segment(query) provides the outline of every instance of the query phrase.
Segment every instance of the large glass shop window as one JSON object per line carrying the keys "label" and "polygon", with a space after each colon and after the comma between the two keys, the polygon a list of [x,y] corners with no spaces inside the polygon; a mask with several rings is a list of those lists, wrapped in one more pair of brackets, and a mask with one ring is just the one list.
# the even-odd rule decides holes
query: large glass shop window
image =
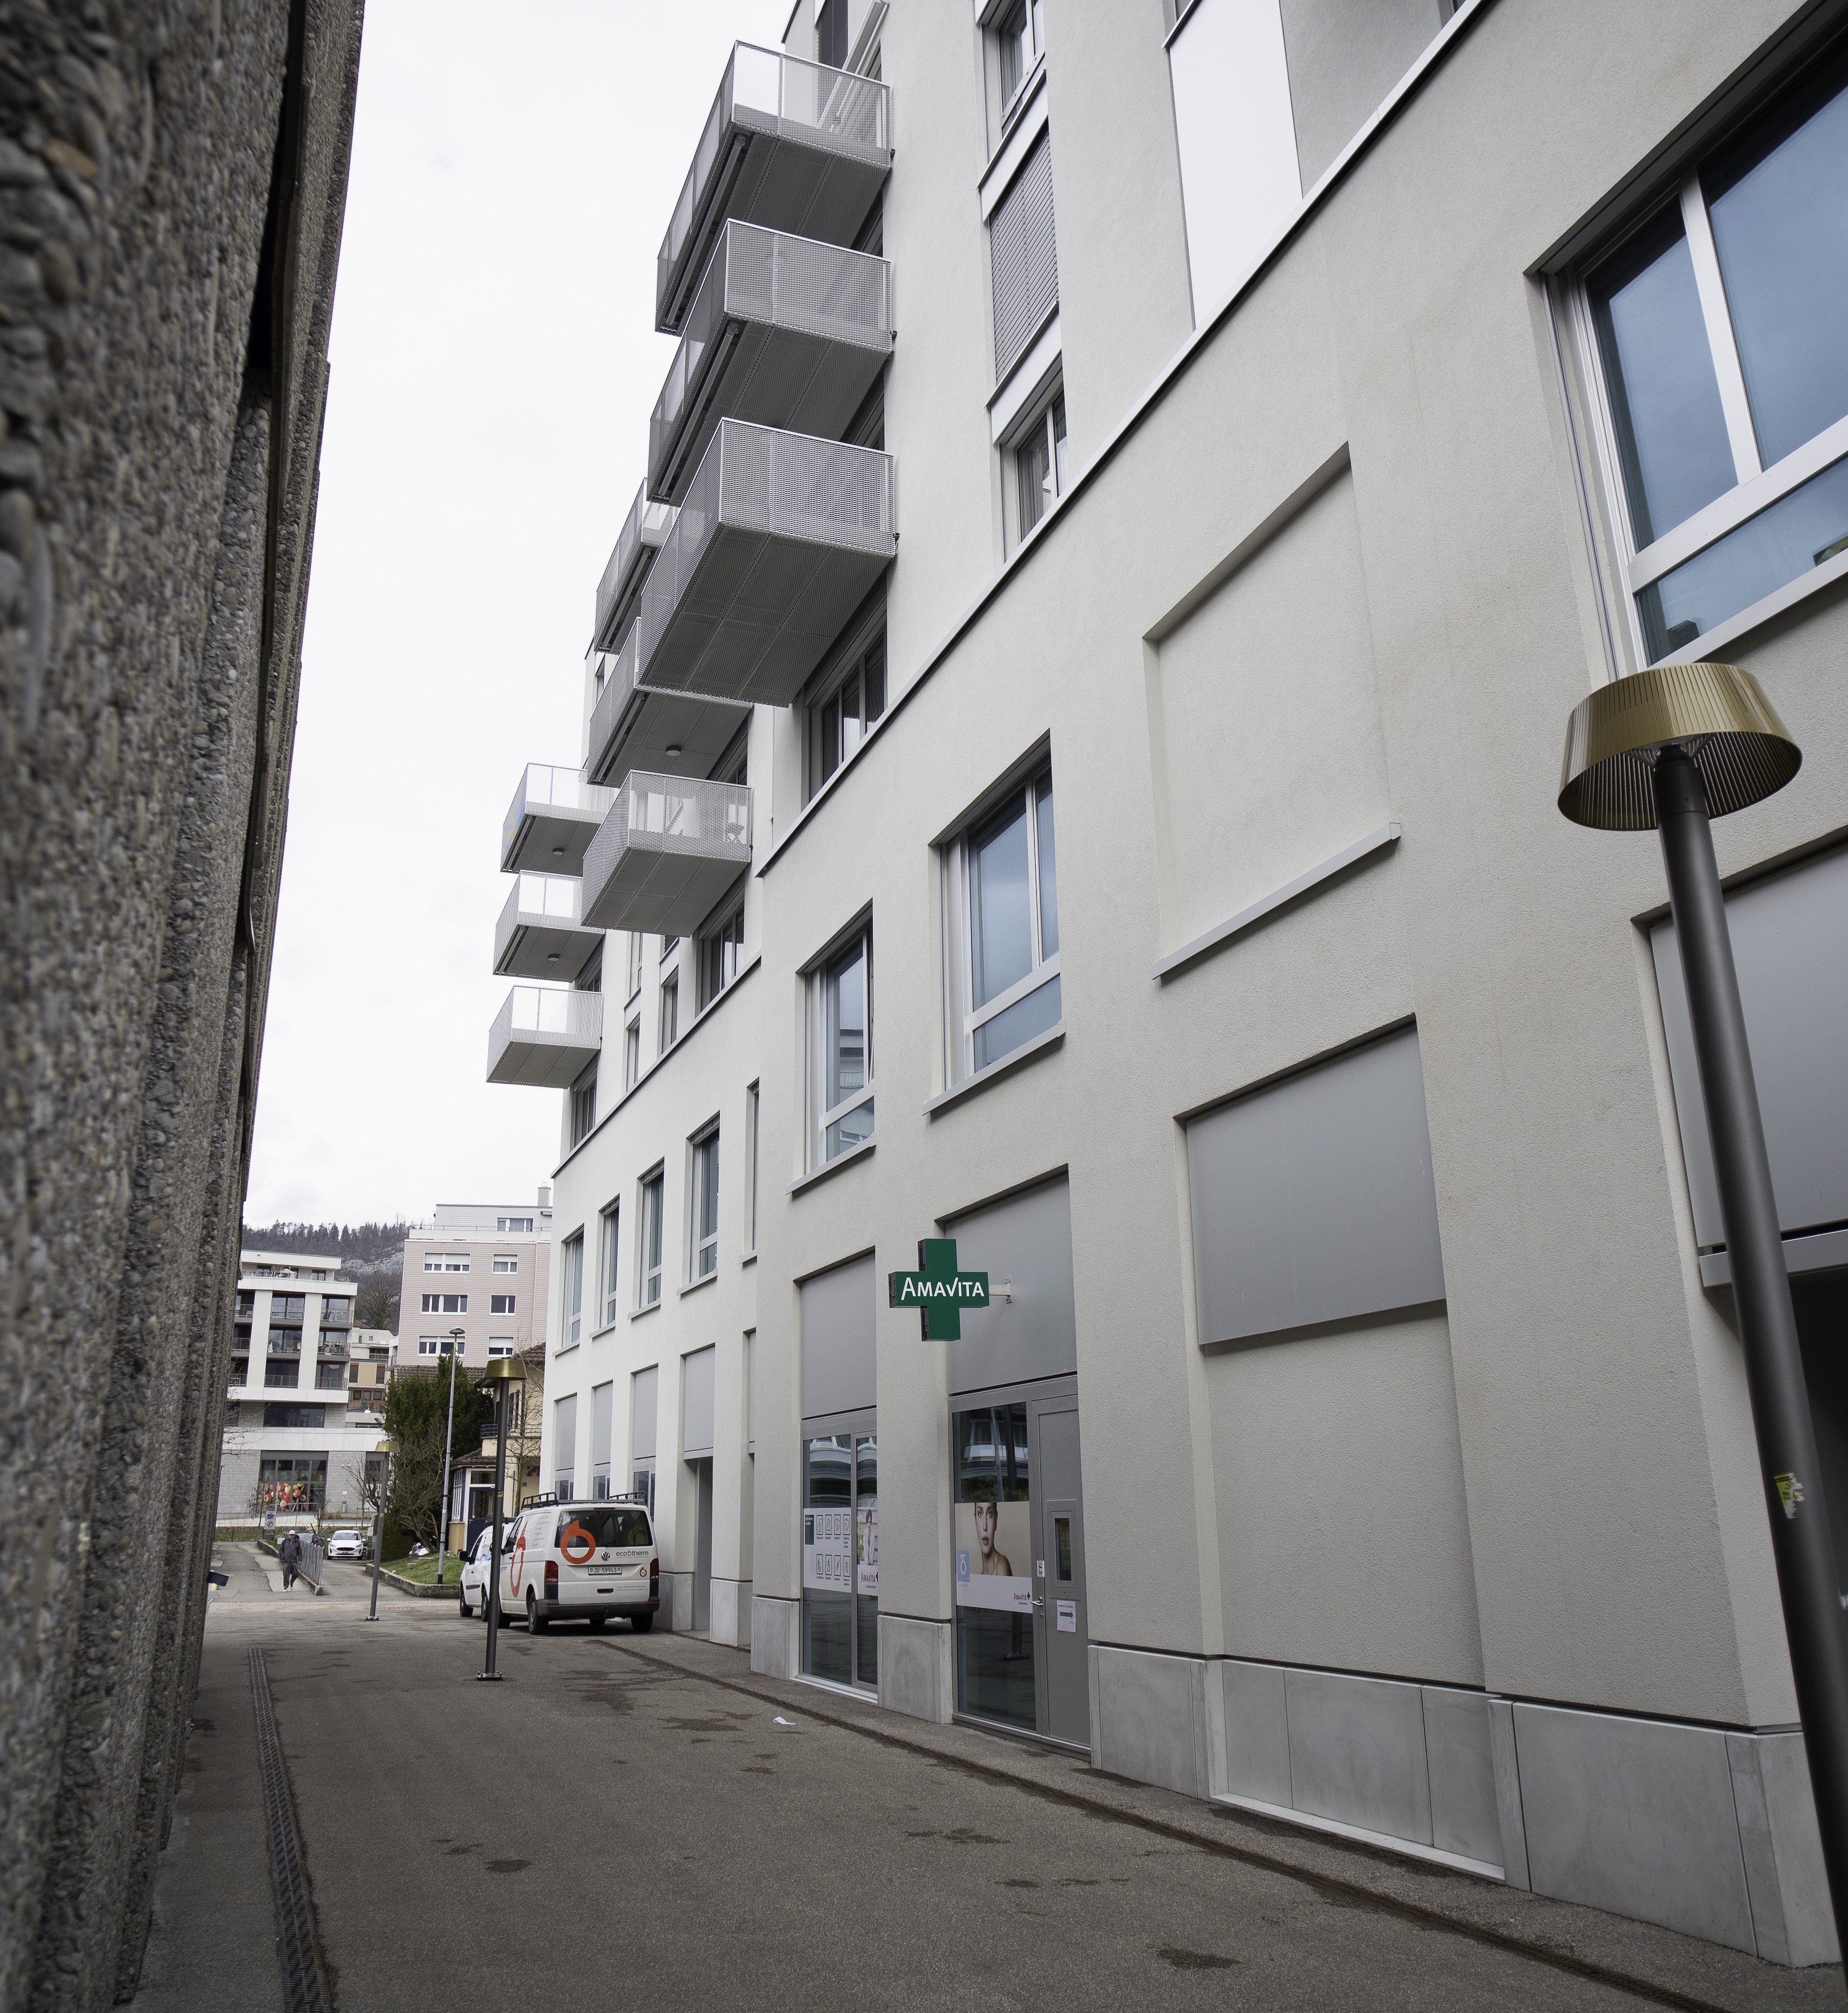
{"label": "large glass shop window", "polygon": [[955,1500],[953,1510],[958,1710],[1033,1731],[1036,1725],[1032,1561],[1027,1407],[1016,1403],[955,1414]]}
{"label": "large glass shop window", "polygon": [[806,1444],[802,1532],[802,1668],[806,1674],[835,1682],[872,1689],[878,1685],[878,1557],[877,1440],[873,1436],[843,1432],[810,1439]]}

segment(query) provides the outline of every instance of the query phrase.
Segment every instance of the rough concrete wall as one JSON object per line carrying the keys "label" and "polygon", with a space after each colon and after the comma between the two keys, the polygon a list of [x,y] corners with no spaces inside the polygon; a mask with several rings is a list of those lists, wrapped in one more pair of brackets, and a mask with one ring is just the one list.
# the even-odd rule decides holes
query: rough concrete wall
{"label": "rough concrete wall", "polygon": [[0,1725],[12,1762],[0,1775],[0,2008],[101,2006],[132,1985],[197,1657],[229,1340],[229,1308],[281,856],[326,366],[359,41],[358,0],[0,0],[0,1368],[20,1398],[0,1424],[0,1594],[15,1624],[0,1640]]}

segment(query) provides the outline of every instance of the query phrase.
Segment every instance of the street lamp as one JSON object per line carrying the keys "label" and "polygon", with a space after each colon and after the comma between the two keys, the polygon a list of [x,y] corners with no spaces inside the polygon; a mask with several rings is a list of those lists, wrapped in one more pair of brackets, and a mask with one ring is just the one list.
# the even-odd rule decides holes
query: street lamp
{"label": "street lamp", "polygon": [[485,1607],[487,1632],[486,1667],[478,1677],[482,1680],[499,1681],[497,1660],[500,1616],[499,1589],[503,1533],[504,1486],[508,1414],[516,1385],[524,1382],[524,1367],[517,1356],[494,1359],[487,1366],[481,1387],[495,1404],[496,1447],[491,1556]]}
{"label": "street lamp", "polygon": [[1753,676],[1742,668],[1712,662],[1664,664],[1600,687],[1574,710],[1568,727],[1558,807],[1573,822],[1608,831],[1659,829],[1710,1140],[1792,1665],[1823,1850],[1839,1933],[1848,1915],[1848,1639],[1780,1228],[1709,821],[1769,796],[1797,773],[1802,755]]}
{"label": "street lamp", "polygon": [[396,1450],[396,1441],[391,1437],[381,1439],[375,1450],[383,1457],[385,1465],[381,1481],[379,1498],[374,1518],[372,1583],[369,1621],[377,1621],[382,1540],[382,1522],[388,1490],[391,1458]]}
{"label": "street lamp", "polygon": [[440,1587],[443,1582],[449,1504],[449,1482],[456,1375],[463,1350],[466,1331],[459,1326],[449,1332],[453,1345],[450,1359],[450,1375],[445,1451],[439,1511],[439,1541],[436,1584]]}

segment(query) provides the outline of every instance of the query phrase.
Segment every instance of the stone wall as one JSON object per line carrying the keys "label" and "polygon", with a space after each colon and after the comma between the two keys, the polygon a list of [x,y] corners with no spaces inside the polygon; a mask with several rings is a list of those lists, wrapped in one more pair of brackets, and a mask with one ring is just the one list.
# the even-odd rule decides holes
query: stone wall
{"label": "stone wall", "polygon": [[0,1776],[0,2009],[99,2007],[133,1990],[197,1666],[230,1344],[229,1325],[281,857],[333,302],[358,64],[361,0],[0,0],[0,1369],[16,1399],[0,1419],[0,1743],[13,1760]]}

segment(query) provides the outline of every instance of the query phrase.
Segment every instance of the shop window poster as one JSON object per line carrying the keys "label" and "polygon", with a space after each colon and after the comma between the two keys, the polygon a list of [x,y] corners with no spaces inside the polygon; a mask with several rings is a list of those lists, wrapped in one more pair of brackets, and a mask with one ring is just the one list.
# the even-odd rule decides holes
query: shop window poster
{"label": "shop window poster", "polygon": [[1028,1502],[981,1502],[953,1505],[956,1562],[956,1603],[960,1607],[989,1609],[1030,1616],[1032,1612],[1031,1507]]}
{"label": "shop window poster", "polygon": [[844,1507],[838,1508],[813,1508],[803,1511],[802,1585],[805,1590],[845,1593],[853,1592],[854,1538],[853,1512]]}
{"label": "shop window poster", "polygon": [[876,1499],[862,1497],[856,1507],[855,1545],[857,1593],[862,1596],[877,1598],[878,1589],[877,1511]]}

